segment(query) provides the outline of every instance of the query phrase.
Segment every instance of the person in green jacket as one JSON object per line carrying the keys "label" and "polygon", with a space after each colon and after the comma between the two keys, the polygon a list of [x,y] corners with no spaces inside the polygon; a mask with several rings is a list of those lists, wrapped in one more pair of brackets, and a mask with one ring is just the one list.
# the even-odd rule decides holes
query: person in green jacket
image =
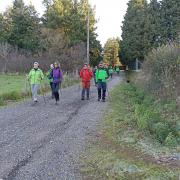
{"label": "person in green jacket", "polygon": [[109,68],[109,74],[111,77],[112,78],[113,77],[113,73],[114,71],[111,65]]}
{"label": "person in green jacket", "polygon": [[52,96],[52,100],[54,98],[53,87],[53,79],[51,75],[54,68],[54,65],[52,64],[51,63],[50,68],[46,74],[46,75],[48,79],[51,90],[52,94],[51,98]]}
{"label": "person in green jacket", "polygon": [[105,102],[106,92],[107,86],[107,82],[106,82],[109,77],[108,70],[107,72],[106,66],[105,68],[102,62],[100,62],[98,68],[96,72],[96,80],[98,92],[98,101],[103,100],[101,101]]}
{"label": "person in green jacket", "polygon": [[116,66],[116,69],[115,69],[118,75],[119,75],[120,71],[120,67],[118,66]]}
{"label": "person in green jacket", "polygon": [[44,77],[42,70],[39,68],[39,64],[38,62],[34,62],[34,66],[30,71],[28,76],[28,80],[30,81],[32,96],[33,100],[36,104],[37,101],[37,98],[38,92],[40,88],[40,84],[42,80]]}

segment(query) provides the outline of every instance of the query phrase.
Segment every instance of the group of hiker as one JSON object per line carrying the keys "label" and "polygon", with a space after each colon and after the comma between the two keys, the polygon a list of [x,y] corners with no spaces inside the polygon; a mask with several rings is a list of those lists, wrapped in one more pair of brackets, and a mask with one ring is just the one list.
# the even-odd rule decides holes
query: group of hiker
{"label": "group of hiker", "polygon": [[[79,75],[82,81],[82,87],[81,100],[85,100],[85,97],[88,101],[90,97],[90,92],[91,80],[94,76],[94,82],[97,88],[98,92],[98,101],[100,101],[105,102],[107,86],[107,79],[112,76],[112,75],[114,71],[112,67],[108,67],[107,65],[102,62],[100,62],[97,68],[97,65],[93,70],[86,62],[80,71]],[[58,104],[59,98],[59,92],[63,78],[63,74],[59,63],[55,61],[55,63],[50,65],[49,71],[46,74],[47,79],[48,79],[52,94],[51,95],[51,99],[55,99],[55,103]],[[39,67],[39,63],[35,61],[33,67],[30,71],[28,75],[28,79],[30,83],[31,87],[32,98],[35,104],[36,103],[38,102],[37,96],[40,89],[40,84],[44,77],[44,75],[42,71]]]}
{"label": "group of hiker", "polygon": [[[61,83],[63,79],[63,75],[62,71],[58,62],[54,62],[56,63],[50,65],[50,68],[46,75],[47,75],[47,79],[48,78],[52,93],[52,98],[55,99],[56,103],[57,104],[59,100],[59,91]],[[34,62],[33,68],[30,71],[28,75],[28,80],[30,81],[32,96],[32,98],[35,104],[36,103],[38,102],[37,98],[38,92],[40,89],[40,84],[42,79],[43,81],[44,75],[42,71],[39,67],[39,63],[38,62]]]}

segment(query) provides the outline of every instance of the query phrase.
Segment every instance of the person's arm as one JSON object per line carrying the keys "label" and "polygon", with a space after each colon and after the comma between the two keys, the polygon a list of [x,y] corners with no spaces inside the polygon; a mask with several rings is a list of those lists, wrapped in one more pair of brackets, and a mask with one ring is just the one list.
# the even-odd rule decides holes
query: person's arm
{"label": "person's arm", "polygon": [[98,82],[98,78],[99,70],[96,70],[95,76],[96,84]]}
{"label": "person's arm", "polygon": [[93,76],[93,71],[91,69],[90,72],[89,71],[90,74],[91,79]]}
{"label": "person's arm", "polygon": [[82,78],[83,74],[83,70],[81,68],[80,72],[79,76],[80,74],[80,78]]}

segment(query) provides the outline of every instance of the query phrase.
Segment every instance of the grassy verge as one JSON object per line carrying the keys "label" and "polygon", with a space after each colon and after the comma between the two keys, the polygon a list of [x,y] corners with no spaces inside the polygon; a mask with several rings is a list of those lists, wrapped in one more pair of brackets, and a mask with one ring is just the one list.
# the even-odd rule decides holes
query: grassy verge
{"label": "grassy verge", "polygon": [[141,90],[130,84],[124,84],[115,88],[112,93],[112,101],[109,105],[109,109],[105,116],[105,121],[99,132],[90,144],[88,150],[82,158],[83,163],[82,172],[84,179],[139,179],[137,180],[146,179],[178,179],[178,172],[179,174],[177,160],[169,160],[173,158],[169,158],[178,154],[178,144],[179,140],[178,127],[178,111],[173,102],[158,102],[151,96]]}
{"label": "grassy verge", "polygon": [[[30,86],[28,82],[26,80],[26,76],[24,75],[0,75],[0,82],[1,86],[0,91],[0,106],[6,105],[9,101],[11,102],[15,102],[24,98],[26,98],[30,97]],[[79,79],[74,77],[66,76],[65,74],[64,79],[64,80],[62,84],[62,88],[65,88],[73,85],[79,82]],[[47,79],[44,79],[41,86],[41,91],[45,92],[49,92],[50,90],[49,86],[48,81]]]}

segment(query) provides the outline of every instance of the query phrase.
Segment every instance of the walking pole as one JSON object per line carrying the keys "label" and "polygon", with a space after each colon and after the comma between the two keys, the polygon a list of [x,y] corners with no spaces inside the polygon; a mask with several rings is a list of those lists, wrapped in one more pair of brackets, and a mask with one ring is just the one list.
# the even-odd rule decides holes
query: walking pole
{"label": "walking pole", "polygon": [[29,91],[31,99],[32,99],[32,96],[31,85],[29,81],[29,79],[28,79]]}
{"label": "walking pole", "polygon": [[108,85],[106,85],[106,87],[108,95],[109,100],[111,101],[111,97],[109,92]]}
{"label": "walking pole", "polygon": [[43,99],[46,106],[46,103],[45,94],[42,88],[42,85],[40,89],[41,89],[42,96],[43,94]]}
{"label": "walking pole", "polygon": [[61,84],[60,82],[60,93],[62,97],[62,93],[61,86],[62,88]]}

